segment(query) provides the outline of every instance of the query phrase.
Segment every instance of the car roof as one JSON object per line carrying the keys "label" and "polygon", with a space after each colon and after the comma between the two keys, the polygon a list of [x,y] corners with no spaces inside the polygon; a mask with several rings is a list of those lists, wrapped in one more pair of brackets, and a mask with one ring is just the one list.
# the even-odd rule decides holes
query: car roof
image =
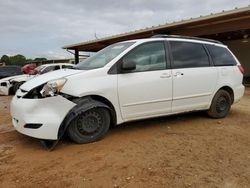
{"label": "car roof", "polygon": [[156,35],[150,38],[138,39],[130,40],[121,42],[119,43],[130,42],[137,42],[142,43],[152,41],[167,41],[165,40],[172,41],[181,41],[190,42],[206,44],[214,45],[222,47],[228,47],[219,41],[210,39],[195,37],[184,36],[174,35]]}
{"label": "car roof", "polygon": [[46,64],[40,65],[45,67],[54,66],[60,65],[58,66],[63,65],[76,66],[74,64],[66,63],[55,63],[51,64]]}

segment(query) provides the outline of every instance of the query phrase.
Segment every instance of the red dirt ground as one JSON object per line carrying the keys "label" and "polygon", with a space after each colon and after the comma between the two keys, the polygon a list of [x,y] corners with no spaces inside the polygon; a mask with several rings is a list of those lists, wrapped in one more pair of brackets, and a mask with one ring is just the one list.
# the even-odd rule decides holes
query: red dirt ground
{"label": "red dirt ground", "polygon": [[210,119],[200,112],[153,119],[124,124],[110,130],[107,136],[99,142],[83,145],[77,145],[65,139],[61,141],[54,151],[50,152],[46,151],[37,140],[27,137],[16,132],[12,127],[9,111],[9,104],[11,97],[0,97],[0,187],[123,187],[233,187],[250,187],[250,89],[248,88],[243,99],[232,107],[231,111],[227,118],[220,120]]}

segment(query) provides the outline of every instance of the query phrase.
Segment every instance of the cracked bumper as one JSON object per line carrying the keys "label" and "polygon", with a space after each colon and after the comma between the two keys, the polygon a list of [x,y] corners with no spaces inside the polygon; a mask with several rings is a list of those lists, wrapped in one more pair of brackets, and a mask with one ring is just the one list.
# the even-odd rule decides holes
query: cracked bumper
{"label": "cracked bumper", "polygon": [[[63,97],[58,95],[58,96],[51,97],[40,99],[29,99],[19,98],[16,96],[13,97],[10,108],[11,112],[12,120],[13,125],[17,131],[21,133],[35,138],[53,140],[58,140],[58,131],[61,124],[67,114],[76,104],[70,101]],[[26,124],[43,124],[38,128],[26,128]]]}

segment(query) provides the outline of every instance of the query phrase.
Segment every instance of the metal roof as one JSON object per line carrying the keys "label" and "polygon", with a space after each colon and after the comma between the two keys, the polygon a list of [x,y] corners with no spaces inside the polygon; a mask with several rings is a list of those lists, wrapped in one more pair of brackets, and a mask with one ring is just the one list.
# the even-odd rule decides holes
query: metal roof
{"label": "metal roof", "polygon": [[[220,31],[224,30],[229,32],[233,29],[250,29],[250,4],[248,7],[236,8],[232,10],[226,11],[223,10],[222,12],[214,14],[212,12],[210,15],[197,17],[170,23],[160,25],[124,33],[94,40],[87,41],[75,44],[63,46],[63,49],[77,50],[82,51],[97,51],[110,44],[121,41],[134,39],[145,38],[150,37],[157,34],[172,34],[194,36],[202,36],[208,34],[216,33],[216,31]],[[221,28],[223,23],[226,23],[230,21],[231,22],[229,25],[235,24],[230,29],[228,25],[223,26],[225,28]],[[219,29],[213,31],[213,28],[210,27],[211,25],[216,27]],[[205,30],[200,29],[202,28],[206,28]]]}

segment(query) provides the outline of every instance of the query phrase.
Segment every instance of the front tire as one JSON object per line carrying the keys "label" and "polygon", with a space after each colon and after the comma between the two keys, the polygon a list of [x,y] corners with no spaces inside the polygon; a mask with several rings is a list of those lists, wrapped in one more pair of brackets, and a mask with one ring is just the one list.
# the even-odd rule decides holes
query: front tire
{"label": "front tire", "polygon": [[24,82],[16,82],[15,84],[14,82],[13,89],[14,95],[20,87]]}
{"label": "front tire", "polygon": [[212,101],[210,108],[207,113],[210,117],[218,119],[220,118],[224,118],[229,112],[231,107],[232,101],[232,100],[229,93],[227,91],[223,90],[219,90],[215,95]]}
{"label": "front tire", "polygon": [[110,114],[108,110],[108,109],[100,107],[96,108],[93,108],[81,113],[73,119],[69,126],[67,130],[68,136],[69,134],[70,139],[77,143],[82,144],[93,142],[97,141],[104,137],[108,130],[109,130],[110,122]]}

